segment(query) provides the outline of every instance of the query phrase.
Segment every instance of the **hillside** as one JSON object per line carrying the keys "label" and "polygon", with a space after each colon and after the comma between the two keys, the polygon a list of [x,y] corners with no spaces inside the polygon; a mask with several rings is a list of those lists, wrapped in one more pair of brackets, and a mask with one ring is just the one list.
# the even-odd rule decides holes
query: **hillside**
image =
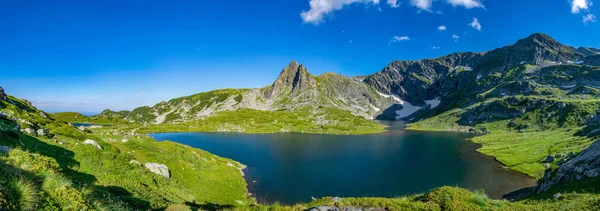
{"label": "hillside", "polygon": [[[244,166],[232,160],[221,158],[201,150],[170,142],[157,142],[143,134],[133,133],[127,134],[102,132],[82,131],[65,122],[57,120],[57,116],[38,110],[27,102],[7,95],[2,91],[0,101],[0,210],[144,210],[165,208],[173,204],[181,204],[186,203],[198,206],[209,203],[228,204],[253,204],[253,199],[248,197],[245,180],[240,176],[240,169]],[[170,174],[169,178],[156,174],[142,165],[150,163],[166,164]],[[98,146],[87,145],[89,139]],[[100,128],[95,130],[105,131],[109,129]]]}

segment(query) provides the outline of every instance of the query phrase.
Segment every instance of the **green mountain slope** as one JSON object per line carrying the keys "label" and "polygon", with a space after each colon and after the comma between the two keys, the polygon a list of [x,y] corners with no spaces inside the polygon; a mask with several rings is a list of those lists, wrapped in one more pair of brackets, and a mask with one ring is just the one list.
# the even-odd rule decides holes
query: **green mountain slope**
{"label": "green mountain slope", "polygon": [[[157,142],[143,134],[132,133],[128,134],[114,133],[111,129],[103,128],[81,131],[61,120],[57,120],[57,116],[43,112],[30,105],[27,101],[17,99],[2,92],[3,96],[0,101],[0,210],[144,210],[165,208],[173,204],[194,204],[198,206],[209,203],[236,205],[253,203],[253,199],[248,198],[245,181],[240,175],[241,164],[231,160],[222,158],[201,150],[170,142]],[[149,162],[164,164],[170,169],[170,179],[157,175],[141,165]],[[88,139],[93,140],[99,147],[83,144]]]}

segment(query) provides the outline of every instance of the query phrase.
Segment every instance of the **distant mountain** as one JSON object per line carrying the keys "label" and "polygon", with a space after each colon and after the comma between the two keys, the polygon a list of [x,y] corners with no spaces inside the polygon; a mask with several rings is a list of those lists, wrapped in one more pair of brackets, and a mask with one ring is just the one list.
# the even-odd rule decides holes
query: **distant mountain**
{"label": "distant mountain", "polygon": [[[545,34],[537,33],[518,41],[514,44],[482,53],[455,53],[438,58],[413,61],[394,61],[380,71],[364,77],[347,77],[332,73],[327,73],[317,76],[310,74],[304,65],[292,62],[282,70],[279,76],[272,85],[258,89],[231,89],[217,90],[164,101],[151,107],[140,107],[130,111],[114,111],[106,110],[97,117],[123,119],[133,122],[148,124],[183,122],[203,118],[219,112],[243,109],[250,109],[266,111],[293,110],[305,107],[335,107],[369,119],[413,119],[417,117],[431,116],[465,102],[476,102],[488,96],[491,90],[505,90],[505,94],[522,94],[526,92],[533,94],[540,94],[534,90],[542,84],[559,86],[570,85],[568,81],[547,77],[546,72],[572,67],[581,68],[587,67],[569,65],[597,65],[600,61],[595,48],[581,48],[577,49],[562,44]],[[594,78],[587,78],[590,86],[600,85]],[[526,75],[520,68],[526,68]],[[430,112],[433,108],[437,112]],[[480,95],[487,92],[486,96]]]}
{"label": "distant mountain", "polygon": [[394,102],[393,98],[380,95],[372,88],[359,80],[331,73],[326,73],[319,76],[314,76],[307,71],[306,67],[296,62],[292,62],[283,69],[278,77],[272,85],[257,89],[226,89],[207,92],[161,102],[151,107],[140,107],[130,111],[121,111],[117,112],[109,110],[104,111],[97,117],[123,119],[133,122],[155,124],[174,122],[182,122],[202,118],[223,111],[243,109],[250,109],[268,111],[286,110],[290,111],[305,107],[330,107],[339,108],[350,112],[355,115],[364,117],[368,119],[373,119],[380,109],[391,106]]}

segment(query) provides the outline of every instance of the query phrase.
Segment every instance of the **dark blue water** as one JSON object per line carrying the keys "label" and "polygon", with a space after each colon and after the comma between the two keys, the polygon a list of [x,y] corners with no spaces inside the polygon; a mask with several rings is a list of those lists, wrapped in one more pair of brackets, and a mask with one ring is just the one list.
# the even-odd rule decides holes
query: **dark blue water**
{"label": "dark blue water", "polygon": [[397,123],[388,132],[376,135],[328,135],[293,133],[261,134],[209,133],[173,133],[151,134],[157,141],[170,140],[208,151],[217,155],[238,161],[248,166],[245,171],[249,189],[260,202],[280,202],[286,204],[311,201],[311,197],[333,196],[346,197],[361,197],[365,196],[392,197],[425,192],[444,185],[457,186],[473,190],[483,190],[493,198],[499,198],[504,194],[524,187],[536,185],[534,180],[522,174],[504,169],[501,165],[492,158],[475,152],[477,146],[466,140],[468,134],[461,133],[405,131]]}

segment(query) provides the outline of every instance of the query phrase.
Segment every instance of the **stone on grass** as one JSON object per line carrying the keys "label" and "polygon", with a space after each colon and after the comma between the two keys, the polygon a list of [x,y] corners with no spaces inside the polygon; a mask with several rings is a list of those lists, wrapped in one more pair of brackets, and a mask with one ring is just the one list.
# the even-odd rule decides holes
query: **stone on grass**
{"label": "stone on grass", "polygon": [[122,139],[122,143],[125,143],[129,141],[129,139]]}
{"label": "stone on grass", "polygon": [[553,195],[553,198],[555,199],[559,199],[563,196],[562,195],[561,193],[557,193]]}
{"label": "stone on grass", "polygon": [[23,132],[29,135],[37,135],[36,131],[34,129],[30,128],[24,128],[26,129],[22,129],[22,133]]}
{"label": "stone on grass", "polygon": [[171,177],[170,172],[167,166],[163,164],[155,163],[146,163],[145,166],[148,169],[152,172],[156,174],[160,175],[164,177],[169,178]]}
{"label": "stone on grass", "polygon": [[37,132],[38,135],[41,136],[48,136],[49,134],[49,130],[47,129],[38,129]]}
{"label": "stone on grass", "polygon": [[96,142],[93,140],[88,139],[82,143],[85,145],[90,145],[94,146],[99,149],[103,149],[102,146],[101,146]]}
{"label": "stone on grass", "polygon": [[132,160],[128,163],[130,164],[134,164],[139,166],[143,166],[142,165],[139,161],[135,160]]}
{"label": "stone on grass", "polygon": [[548,155],[545,160],[545,162],[554,162],[555,160],[555,158],[553,156],[549,155]]}

